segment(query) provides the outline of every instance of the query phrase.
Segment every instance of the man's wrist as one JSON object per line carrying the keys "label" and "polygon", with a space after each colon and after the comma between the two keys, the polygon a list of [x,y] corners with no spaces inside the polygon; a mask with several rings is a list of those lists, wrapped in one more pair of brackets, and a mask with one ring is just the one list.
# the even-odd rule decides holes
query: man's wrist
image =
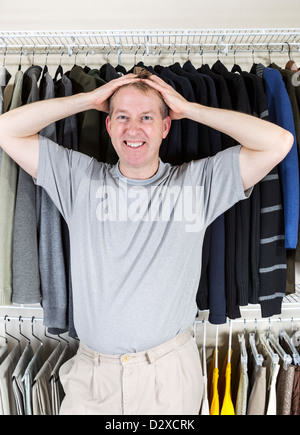
{"label": "man's wrist", "polygon": [[193,120],[199,122],[201,122],[201,116],[203,112],[204,109],[205,111],[205,106],[201,105],[197,103],[189,102],[187,102],[184,107],[183,110],[183,118],[185,118]]}

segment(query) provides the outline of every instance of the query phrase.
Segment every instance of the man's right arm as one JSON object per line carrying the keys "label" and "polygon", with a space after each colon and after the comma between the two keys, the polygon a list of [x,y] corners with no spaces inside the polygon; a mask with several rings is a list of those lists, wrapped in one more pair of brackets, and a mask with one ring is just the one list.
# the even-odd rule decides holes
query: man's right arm
{"label": "man's right arm", "polygon": [[7,154],[20,166],[33,177],[37,178],[39,151],[39,145],[38,132],[48,125],[61,119],[81,111],[87,110],[91,108],[90,98],[88,93],[86,94],[78,94],[71,97],[66,97],[42,101],[29,104],[8,112],[0,116],[0,145]]}
{"label": "man's right arm", "polygon": [[59,120],[80,112],[92,109],[108,112],[108,99],[115,91],[119,87],[137,80],[136,75],[130,74],[114,80],[91,92],[78,94],[68,97],[56,98],[32,103],[7,112],[0,116],[0,147],[21,167],[28,173],[35,178],[37,178],[39,154],[39,143],[38,132],[47,126]]}

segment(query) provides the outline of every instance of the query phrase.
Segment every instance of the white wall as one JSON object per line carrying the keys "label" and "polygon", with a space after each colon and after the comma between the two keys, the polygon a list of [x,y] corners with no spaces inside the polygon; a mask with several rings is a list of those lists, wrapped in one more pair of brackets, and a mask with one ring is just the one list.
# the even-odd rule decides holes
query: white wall
{"label": "white wall", "polygon": [[40,0],[13,1],[9,0],[0,0],[0,30],[20,30],[93,29],[163,28],[230,28],[269,27],[299,27],[300,7],[300,0],[290,0],[286,2],[279,0],[225,0],[194,0],[190,1],[158,0],[145,1],[129,0],[86,0],[82,1],[74,0],[53,0],[47,3]]}

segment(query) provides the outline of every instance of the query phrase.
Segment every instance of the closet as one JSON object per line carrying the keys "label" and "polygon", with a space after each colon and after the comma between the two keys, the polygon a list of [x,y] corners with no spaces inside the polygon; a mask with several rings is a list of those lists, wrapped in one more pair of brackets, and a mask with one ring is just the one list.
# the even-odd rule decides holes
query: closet
{"label": "closet", "polygon": [[[186,30],[139,30],[27,32],[0,32],[0,49],[1,113],[37,100],[69,95],[94,89],[138,66],[158,75],[189,100],[213,107],[238,110],[279,124],[294,134],[294,145],[287,158],[255,187],[249,200],[235,206],[215,221],[206,232],[201,274],[197,296],[199,315],[195,323],[196,339],[202,354],[204,348],[203,369],[209,380],[207,398],[202,413],[247,413],[250,380],[246,380],[250,369],[247,364],[257,357],[247,353],[248,346],[262,346],[264,360],[275,354],[266,378],[270,380],[262,413],[274,413],[274,403],[268,399],[276,389],[275,370],[279,376],[282,365],[297,367],[298,359],[285,358],[279,345],[284,328],[287,323],[288,345],[294,346],[300,324],[300,301],[297,289],[298,234],[300,202],[299,182],[300,108],[300,29],[220,29]],[[16,348],[12,335],[21,341],[18,358],[27,346],[25,336],[33,317],[38,318],[35,335],[41,338],[48,347],[44,362],[56,351],[54,343],[61,348],[68,346],[60,337],[71,341],[72,354],[77,345],[72,306],[72,288],[70,275],[68,230],[62,218],[43,190],[35,186],[31,178],[19,168],[0,149],[0,210],[0,215],[0,332],[10,351]],[[107,163],[116,164],[117,157],[105,129],[106,114],[91,110],[68,118],[46,128],[40,133],[68,148],[80,151]],[[170,134],[161,147],[160,159],[175,165],[212,155],[235,144],[233,139],[187,119],[173,122]],[[244,375],[244,389],[232,388],[232,365],[240,362]],[[223,377],[223,392],[218,394],[219,377]],[[236,401],[243,394],[247,399]],[[61,342],[54,342],[50,334]],[[275,339],[270,343],[271,332]]]}

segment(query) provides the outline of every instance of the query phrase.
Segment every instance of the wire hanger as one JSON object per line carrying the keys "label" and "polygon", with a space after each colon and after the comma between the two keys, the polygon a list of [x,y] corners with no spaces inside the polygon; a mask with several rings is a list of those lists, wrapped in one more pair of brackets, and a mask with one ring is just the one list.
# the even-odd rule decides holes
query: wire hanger
{"label": "wire hanger", "polygon": [[61,334],[56,335],[60,338],[59,339],[67,344],[68,347],[70,344],[68,340],[60,335]]}
{"label": "wire hanger", "polygon": [[287,42],[284,43],[288,45],[288,54],[289,60],[284,68],[292,71],[299,71],[299,70],[294,60],[291,59],[291,48],[289,43]]}
{"label": "wire hanger", "polygon": [[44,335],[45,337],[58,342],[61,343],[60,340],[54,337],[52,337],[48,335],[47,334],[46,332],[47,330],[45,325],[44,330]]}
{"label": "wire hanger", "polygon": [[22,59],[24,51],[23,53],[23,46],[22,44],[21,53],[20,51],[20,56],[18,68],[19,72],[21,69]]}
{"label": "wire hanger", "polygon": [[10,337],[17,341],[20,345],[20,340],[16,337],[15,337],[9,333],[7,331],[7,319],[8,321],[10,320],[8,316],[9,315],[5,315],[4,320],[5,334]]}
{"label": "wire hanger", "polygon": [[34,334],[33,326],[35,317],[33,316],[31,320],[31,332],[32,336],[38,340],[41,344],[42,345],[44,344],[42,340]]}
{"label": "wire hanger", "polygon": [[25,338],[28,342],[30,345],[31,341],[30,338],[29,338],[22,333],[21,328],[21,324],[23,320],[22,321],[22,316],[19,316],[19,334]]}

